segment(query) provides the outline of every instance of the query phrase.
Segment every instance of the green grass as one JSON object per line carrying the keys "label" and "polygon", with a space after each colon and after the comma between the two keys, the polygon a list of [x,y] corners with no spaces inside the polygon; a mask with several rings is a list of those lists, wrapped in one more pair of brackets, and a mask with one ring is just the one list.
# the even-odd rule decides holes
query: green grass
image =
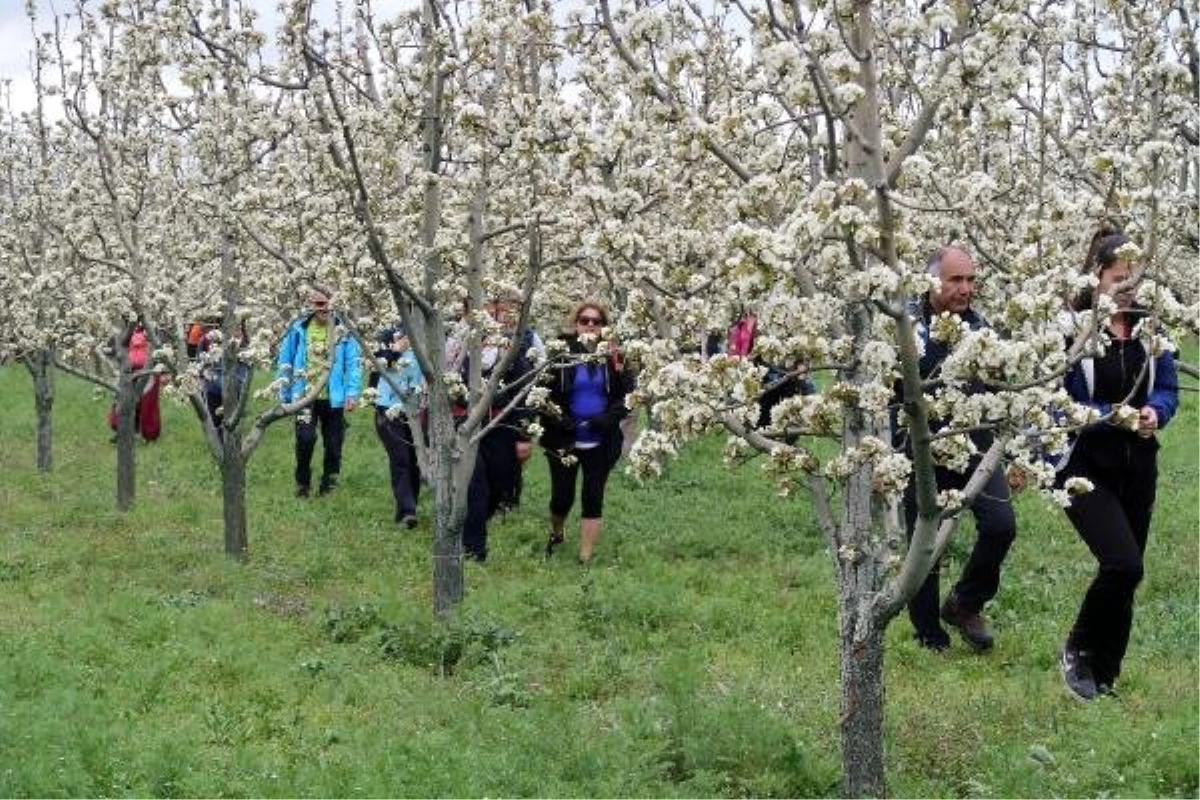
{"label": "green grass", "polygon": [[[239,565],[223,557],[218,477],[187,409],[165,400],[163,439],[138,448],[138,501],[127,516],[115,513],[114,454],[103,418],[108,404],[72,378],[60,379],[54,472],[35,473],[33,397],[23,368],[0,368],[0,592],[0,796],[824,796],[838,792],[836,602],[829,556],[803,499],[776,499],[753,463],[730,472],[717,465],[721,442],[709,439],[690,449],[659,482],[640,486],[618,475],[609,486],[604,539],[589,570],[576,565],[569,546],[543,562],[547,485],[541,455],[530,463],[523,507],[493,524],[489,563],[468,565],[466,602],[458,622],[444,629],[432,623],[428,526],[404,533],[392,524],[384,455],[366,413],[352,414],[341,487],[330,497],[300,502],[291,497],[291,429],[285,422],[272,430],[250,467],[250,559]],[[1093,561],[1060,512],[1032,496],[1018,498],[1020,532],[990,614],[999,637],[994,652],[978,657],[957,644],[940,657],[914,647],[905,618],[887,632],[887,754],[891,792],[901,796],[1197,796],[1197,413],[1194,393],[1183,410],[1164,435],[1160,497],[1120,698],[1082,706],[1067,697],[1057,673],[1055,655],[1093,570]],[[952,551],[946,574],[959,573],[970,526]]]}

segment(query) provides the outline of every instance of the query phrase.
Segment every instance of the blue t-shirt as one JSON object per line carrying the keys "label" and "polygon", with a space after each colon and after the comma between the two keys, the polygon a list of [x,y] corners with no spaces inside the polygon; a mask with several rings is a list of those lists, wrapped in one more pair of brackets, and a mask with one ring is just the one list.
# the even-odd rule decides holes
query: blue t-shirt
{"label": "blue t-shirt", "polygon": [[589,420],[601,414],[606,409],[607,403],[605,366],[580,364],[574,367],[575,373],[570,402],[570,414],[576,425],[576,446],[585,447],[599,445],[602,440],[601,433],[588,426],[579,426],[580,422]]}

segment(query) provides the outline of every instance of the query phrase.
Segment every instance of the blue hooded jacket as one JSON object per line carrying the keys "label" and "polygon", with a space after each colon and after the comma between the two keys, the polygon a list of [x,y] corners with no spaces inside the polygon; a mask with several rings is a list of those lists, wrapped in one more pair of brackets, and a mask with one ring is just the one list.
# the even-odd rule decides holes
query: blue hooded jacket
{"label": "blue hooded jacket", "polygon": [[[299,400],[307,392],[308,384],[305,374],[308,368],[308,327],[313,318],[313,314],[307,314],[292,322],[285,333],[277,360],[276,377],[286,379],[279,393],[280,402],[289,403]],[[345,335],[334,345],[331,372],[327,388],[331,408],[343,408],[348,398],[357,401],[362,392],[361,348],[353,336]],[[342,322],[341,317],[333,314],[334,330]],[[336,335],[331,329],[330,338]]]}

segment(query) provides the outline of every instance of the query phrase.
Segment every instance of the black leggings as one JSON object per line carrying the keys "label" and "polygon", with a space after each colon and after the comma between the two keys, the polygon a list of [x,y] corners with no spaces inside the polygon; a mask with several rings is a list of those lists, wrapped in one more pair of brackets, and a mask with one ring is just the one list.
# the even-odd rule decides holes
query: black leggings
{"label": "black leggings", "polygon": [[609,448],[602,444],[596,447],[584,449],[572,448],[566,452],[575,459],[569,465],[564,463],[558,452],[546,452],[551,483],[550,513],[554,516],[565,517],[573,507],[577,475],[582,467],[583,477],[581,499],[581,517],[587,519],[601,519],[606,482],[613,465],[610,457]]}
{"label": "black leggings", "polygon": [[1120,673],[1133,622],[1134,594],[1144,575],[1143,560],[1156,493],[1157,465],[1152,457],[1135,469],[1107,469],[1075,454],[1063,477],[1076,476],[1086,478],[1094,484],[1093,490],[1072,499],[1067,516],[1096,559],[1098,570],[1087,591],[1068,639],[1070,646],[1090,653],[1096,682],[1112,684]]}

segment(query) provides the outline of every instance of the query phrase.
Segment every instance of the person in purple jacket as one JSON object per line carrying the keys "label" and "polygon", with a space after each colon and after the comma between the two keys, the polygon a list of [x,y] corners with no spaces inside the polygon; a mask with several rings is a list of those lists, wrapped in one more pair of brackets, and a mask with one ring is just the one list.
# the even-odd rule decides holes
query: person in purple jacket
{"label": "person in purple jacket", "polygon": [[1156,494],[1158,442],[1155,435],[1171,418],[1179,405],[1176,364],[1170,351],[1154,354],[1135,328],[1148,316],[1133,304],[1131,284],[1138,270],[1121,252],[1130,239],[1114,230],[1103,230],[1094,237],[1084,269],[1099,277],[1095,291],[1087,290],[1072,302],[1075,311],[1094,309],[1097,295],[1110,295],[1118,308],[1099,335],[1107,342],[1103,354],[1081,360],[1066,374],[1065,387],[1075,401],[1095,407],[1106,419],[1082,430],[1059,468],[1058,485],[1077,477],[1091,482],[1093,489],[1073,498],[1066,514],[1099,564],[1060,655],[1060,667],[1067,689],[1084,701],[1112,692],[1130,639],[1135,591],[1143,576],[1143,561]]}
{"label": "person in purple jacket", "polygon": [[609,323],[607,310],[600,303],[588,301],[577,306],[573,315],[574,335],[566,337],[571,360],[551,373],[550,398],[560,413],[542,415],[543,433],[541,443],[547,455],[551,485],[550,511],[551,529],[546,548],[547,558],[563,540],[565,522],[574,502],[577,478],[582,470],[580,539],[578,558],[584,565],[590,561],[600,536],[604,495],[608,476],[622,453],[623,433],[619,422],[628,414],[624,400],[631,388],[629,374],[618,354],[612,351],[603,356],[586,357],[595,352],[603,330]]}

